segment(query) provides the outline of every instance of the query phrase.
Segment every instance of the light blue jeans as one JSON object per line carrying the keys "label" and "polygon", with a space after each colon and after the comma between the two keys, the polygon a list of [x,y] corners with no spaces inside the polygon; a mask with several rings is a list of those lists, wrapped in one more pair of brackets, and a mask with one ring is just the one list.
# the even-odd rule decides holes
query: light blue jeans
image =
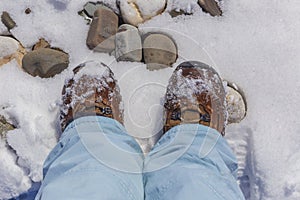
{"label": "light blue jeans", "polygon": [[44,180],[35,199],[64,200],[88,200],[99,199],[104,200],[109,199],[140,200],[144,199],[171,200],[184,199],[191,200],[195,199],[212,200],[232,200],[245,199],[236,181],[235,175],[237,168],[236,159],[228,145],[216,130],[201,125],[193,124],[179,125],[168,131],[157,143],[149,154],[145,156],[134,138],[128,135],[124,127],[114,119],[96,116],[78,118],[70,124],[63,133],[59,142],[49,155],[44,164]]}

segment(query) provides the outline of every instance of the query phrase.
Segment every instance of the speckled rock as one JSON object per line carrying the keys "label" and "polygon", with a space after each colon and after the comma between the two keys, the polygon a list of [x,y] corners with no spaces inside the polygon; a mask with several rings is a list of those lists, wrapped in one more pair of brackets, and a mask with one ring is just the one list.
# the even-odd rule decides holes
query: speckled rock
{"label": "speckled rock", "polygon": [[23,59],[22,62],[23,69],[27,72],[33,76],[39,76],[43,78],[48,78],[60,73],[65,69],[68,67],[69,61],[69,57],[67,53],[57,50],[46,48],[40,48],[42,49],[35,50],[26,54]]}
{"label": "speckled rock", "polygon": [[0,36],[0,66],[6,64],[14,59],[16,60],[19,65],[20,68],[21,66],[23,57],[26,53],[26,51],[24,47],[16,40],[10,37],[2,36]]}
{"label": "speckled rock", "polygon": [[8,12],[4,11],[3,13],[2,11],[1,20],[1,21],[7,28],[9,30],[13,29],[16,25],[15,21],[13,20]]}
{"label": "speckled rock", "polygon": [[115,56],[118,62],[119,61],[134,61],[138,62],[142,60],[142,45],[141,38],[139,32],[137,28],[131,25],[125,24],[124,24],[119,27],[118,32],[116,35],[116,41]]}
{"label": "speckled rock", "polygon": [[229,86],[227,86],[227,90],[226,99],[228,115],[228,123],[238,123],[243,120],[246,115],[246,103],[243,97],[236,88]]}
{"label": "speckled rock", "polygon": [[93,20],[90,26],[89,32],[88,33],[87,42],[86,42],[89,49],[100,52],[105,52],[109,53],[115,49],[115,34],[117,33],[118,27],[118,17],[113,11],[108,8],[100,7],[95,11]]}
{"label": "speckled rock", "polygon": [[166,0],[119,0],[119,4],[121,12],[122,17],[125,22],[132,25],[136,26],[141,23],[163,12],[166,6]]}
{"label": "speckled rock", "polygon": [[3,137],[5,137],[7,132],[14,129],[14,126],[12,124],[8,123],[4,117],[0,115],[0,138]]}
{"label": "speckled rock", "polygon": [[169,67],[174,63],[176,62],[177,56],[177,47],[173,40],[168,36],[164,34],[160,33],[154,33],[146,36],[143,42],[144,60],[147,65],[148,70],[155,70],[164,68]]}
{"label": "speckled rock", "polygon": [[206,12],[213,16],[220,16],[222,15],[222,11],[219,6],[217,2],[215,1],[217,0],[199,0],[198,2],[202,9]]}

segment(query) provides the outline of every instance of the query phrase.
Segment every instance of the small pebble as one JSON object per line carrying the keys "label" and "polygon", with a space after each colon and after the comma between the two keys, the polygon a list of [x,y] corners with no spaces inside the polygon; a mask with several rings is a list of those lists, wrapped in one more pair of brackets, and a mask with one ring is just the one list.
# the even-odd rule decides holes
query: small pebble
{"label": "small pebble", "polygon": [[11,130],[13,130],[15,128],[12,124],[8,123],[4,116],[1,116],[0,114],[0,138],[2,138],[6,137],[6,133]]}
{"label": "small pebble", "polygon": [[15,21],[12,19],[8,12],[4,11],[1,16],[1,20],[2,22],[7,28],[9,30],[13,29],[16,25]]}
{"label": "small pebble", "polygon": [[47,42],[44,38],[42,38],[40,39],[39,40],[33,47],[32,50],[36,50],[42,48],[50,48],[50,45],[48,41]]}
{"label": "small pebble", "polygon": [[170,14],[172,18],[182,15],[191,15],[191,13],[188,13],[180,9],[181,10],[174,9],[170,11],[169,14]]}
{"label": "small pebble", "polygon": [[31,9],[29,8],[28,7],[25,11],[25,14],[30,14],[31,13]]}

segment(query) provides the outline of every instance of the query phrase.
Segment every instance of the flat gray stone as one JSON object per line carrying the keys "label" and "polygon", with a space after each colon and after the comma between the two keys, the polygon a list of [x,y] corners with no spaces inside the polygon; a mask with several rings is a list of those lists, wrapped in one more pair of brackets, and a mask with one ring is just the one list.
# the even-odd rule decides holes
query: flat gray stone
{"label": "flat gray stone", "polygon": [[149,34],[144,40],[143,42],[144,60],[147,65],[148,70],[156,70],[172,66],[172,64],[176,62],[177,56],[177,47],[173,40],[168,36],[164,34],[160,33],[152,33],[154,34]]}
{"label": "flat gray stone", "polygon": [[24,70],[33,76],[39,76],[42,78],[48,78],[60,73],[69,66],[69,57],[67,53],[57,50],[46,48],[40,48],[42,49],[35,50],[26,54],[23,58],[22,62],[22,66]]}
{"label": "flat gray stone", "polygon": [[118,62],[119,61],[127,61],[138,62],[142,60],[142,45],[141,38],[139,32],[137,28],[131,25],[125,24],[124,24],[119,27],[118,32],[116,35],[116,41],[115,56]]}
{"label": "flat gray stone", "polygon": [[99,7],[96,11],[95,11],[93,20],[90,26],[86,43],[89,49],[100,52],[104,52],[108,53],[112,52],[115,48],[115,34],[117,33],[118,27],[118,17],[113,11],[108,8]]}
{"label": "flat gray stone", "polygon": [[12,124],[8,123],[4,117],[0,115],[0,138],[3,137],[5,137],[7,132],[14,129],[14,126]]}

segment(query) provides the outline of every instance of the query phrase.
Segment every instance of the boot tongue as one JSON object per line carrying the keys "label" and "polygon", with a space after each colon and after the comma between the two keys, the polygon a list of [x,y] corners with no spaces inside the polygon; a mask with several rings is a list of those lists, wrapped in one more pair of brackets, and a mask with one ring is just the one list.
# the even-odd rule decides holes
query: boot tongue
{"label": "boot tongue", "polygon": [[193,105],[187,105],[189,106],[185,106],[181,108],[181,123],[199,123],[200,119],[200,115],[199,108],[197,106]]}

